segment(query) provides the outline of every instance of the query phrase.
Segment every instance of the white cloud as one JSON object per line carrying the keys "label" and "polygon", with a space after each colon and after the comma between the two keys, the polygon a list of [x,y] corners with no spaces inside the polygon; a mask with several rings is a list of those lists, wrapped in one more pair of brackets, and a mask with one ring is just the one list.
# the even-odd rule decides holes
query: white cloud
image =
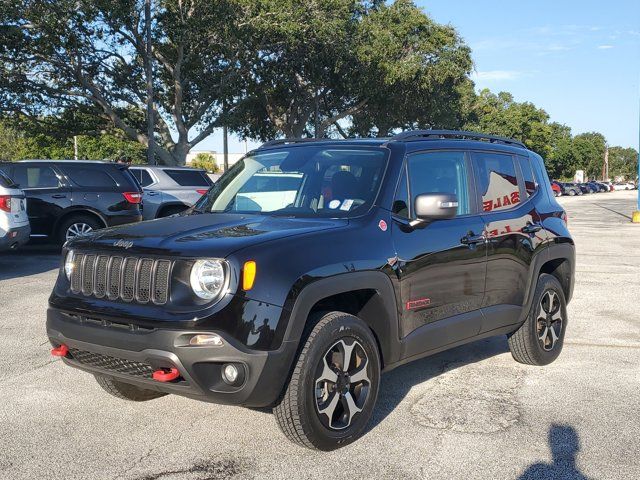
{"label": "white cloud", "polygon": [[471,77],[475,80],[484,81],[508,81],[515,80],[522,77],[522,72],[518,71],[506,70],[495,70],[491,71],[484,71],[474,72]]}
{"label": "white cloud", "polygon": [[597,47],[597,48],[601,50],[605,50],[614,48],[614,46],[612,45],[601,45]]}

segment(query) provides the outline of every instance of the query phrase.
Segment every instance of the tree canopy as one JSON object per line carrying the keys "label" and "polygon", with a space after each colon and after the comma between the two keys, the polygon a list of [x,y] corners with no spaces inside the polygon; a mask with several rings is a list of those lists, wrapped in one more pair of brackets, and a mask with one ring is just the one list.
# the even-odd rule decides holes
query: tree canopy
{"label": "tree canopy", "polygon": [[[11,159],[42,157],[72,158],[74,135],[79,141],[80,158],[144,160],[148,142],[146,122],[146,62],[153,65],[155,159],[161,164],[184,164],[188,151],[222,125],[244,138],[266,140],[281,137],[386,136],[400,130],[416,128],[461,128],[516,138],[544,157],[551,176],[566,179],[582,168],[590,178],[601,174],[607,139],[596,131],[573,136],[568,126],[551,121],[547,112],[529,102],[517,102],[509,92],[476,91],[470,76],[473,66],[470,49],[452,26],[438,24],[410,0],[219,0],[153,0],[151,54],[147,56],[143,0],[0,0],[0,156]],[[613,146],[609,154],[611,175],[636,176],[634,150]]]}

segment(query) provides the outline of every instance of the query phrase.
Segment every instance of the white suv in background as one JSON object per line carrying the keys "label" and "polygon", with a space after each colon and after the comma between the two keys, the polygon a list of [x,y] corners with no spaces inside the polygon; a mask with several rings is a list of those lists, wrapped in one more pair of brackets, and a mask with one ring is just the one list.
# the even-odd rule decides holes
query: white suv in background
{"label": "white suv in background", "polygon": [[16,248],[26,243],[29,239],[31,231],[26,209],[26,198],[24,194],[13,181],[0,169],[0,251]]}

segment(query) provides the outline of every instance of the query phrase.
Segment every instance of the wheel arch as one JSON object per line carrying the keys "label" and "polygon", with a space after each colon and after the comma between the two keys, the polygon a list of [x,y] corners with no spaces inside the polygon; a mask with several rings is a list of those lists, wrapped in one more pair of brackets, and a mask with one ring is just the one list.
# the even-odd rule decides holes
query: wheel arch
{"label": "wheel arch", "polygon": [[163,213],[168,209],[178,207],[182,208],[187,209],[191,206],[183,202],[177,201],[169,201],[171,202],[162,203],[156,212],[155,218],[161,218]]}
{"label": "wheel arch", "polygon": [[372,271],[342,274],[322,279],[307,285],[298,295],[291,312],[284,340],[302,342],[305,330],[321,312],[340,311],[357,316],[368,325],[377,341],[382,365],[394,363],[400,357],[400,345],[398,333],[398,316],[395,292],[389,277],[382,272]]}
{"label": "wheel arch", "polygon": [[536,257],[531,267],[529,284],[527,291],[526,301],[523,307],[520,320],[524,321],[528,313],[535,295],[535,287],[539,276],[544,273],[552,275],[557,278],[561,285],[565,296],[566,302],[569,303],[573,293],[575,270],[575,248],[573,243],[565,242],[551,245],[546,249],[544,253]]}
{"label": "wheel arch", "polygon": [[90,207],[72,207],[65,210],[57,219],[54,225],[53,234],[57,234],[62,223],[69,218],[75,216],[87,215],[95,218],[105,227],[107,226],[107,222],[103,215],[98,211]]}

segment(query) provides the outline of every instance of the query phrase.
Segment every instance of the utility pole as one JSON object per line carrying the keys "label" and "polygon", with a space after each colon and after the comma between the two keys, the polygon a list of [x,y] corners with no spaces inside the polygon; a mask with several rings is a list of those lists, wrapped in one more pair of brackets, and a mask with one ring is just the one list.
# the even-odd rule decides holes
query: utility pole
{"label": "utility pole", "polygon": [[604,161],[602,174],[602,178],[603,182],[608,180],[609,173],[609,162],[608,160],[609,156],[609,152],[608,145],[606,145],[605,148]]}
{"label": "utility pole", "polygon": [[[640,187],[637,191],[637,202],[636,209],[632,215],[632,222],[635,223],[640,224]],[[638,123],[639,131],[639,135],[638,140],[639,138],[638,151],[638,181],[640,181],[640,95],[638,104],[639,108],[638,112],[639,116],[639,125]],[[640,82],[639,85],[640,87]]]}
{"label": "utility pole", "polygon": [[225,174],[227,172],[229,168],[228,157],[228,130],[226,125],[227,124],[223,125],[223,150],[224,166],[224,170]]}
{"label": "utility pole", "polygon": [[77,135],[75,135],[73,136],[74,144],[74,160],[78,160],[78,146]]}
{"label": "utility pole", "polygon": [[145,68],[146,74],[146,89],[147,97],[146,102],[147,124],[148,150],[147,148],[147,163],[152,165],[156,163],[154,154],[155,150],[154,127],[153,98],[153,75],[152,52],[152,27],[151,4],[152,0],[145,0],[145,14],[146,48]]}

